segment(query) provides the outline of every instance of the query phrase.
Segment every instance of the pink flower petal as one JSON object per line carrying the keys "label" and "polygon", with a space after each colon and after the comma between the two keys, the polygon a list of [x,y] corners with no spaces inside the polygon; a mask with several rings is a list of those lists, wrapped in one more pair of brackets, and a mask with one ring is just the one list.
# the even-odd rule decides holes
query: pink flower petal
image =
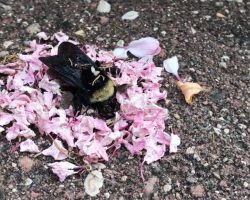
{"label": "pink flower petal", "polygon": [[0,112],[0,126],[3,126],[9,124],[12,120],[13,122],[14,118],[12,114],[4,113],[5,112]]}
{"label": "pink flower petal", "polygon": [[159,45],[159,41],[154,38],[150,37],[144,37],[146,38],[142,38],[138,40],[136,40],[131,42],[126,49],[135,56],[141,58],[139,57],[151,56],[158,55],[156,54],[160,53],[161,49]]}
{"label": "pink flower petal", "polygon": [[73,170],[78,168],[79,168],[79,167],[71,163],[64,161],[60,162],[57,162],[48,164],[52,169],[53,173],[54,173],[58,176],[60,181],[62,182],[69,176],[73,174],[76,174],[77,172]]}
{"label": "pink flower petal", "polygon": [[20,151],[23,152],[37,153],[40,152],[38,146],[30,139],[28,139],[20,143]]}
{"label": "pink flower petal", "polygon": [[51,156],[56,160],[63,160],[67,158],[68,156],[68,152],[63,146],[62,142],[60,140],[56,139],[52,142],[54,143],[48,148],[42,151],[42,154],[47,156]]}

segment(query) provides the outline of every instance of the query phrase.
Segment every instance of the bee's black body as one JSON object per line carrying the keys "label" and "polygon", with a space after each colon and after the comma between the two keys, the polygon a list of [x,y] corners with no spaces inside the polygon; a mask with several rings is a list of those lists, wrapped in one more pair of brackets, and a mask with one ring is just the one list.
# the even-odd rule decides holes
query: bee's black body
{"label": "bee's black body", "polygon": [[75,111],[81,110],[82,106],[83,105],[87,106],[91,105],[98,109],[98,113],[103,117],[108,118],[114,116],[114,112],[118,110],[119,106],[115,98],[115,87],[111,79],[107,75],[99,66],[99,62],[94,62],[75,45],[69,42],[64,42],[59,45],[58,50],[58,55],[46,57],[40,57],[40,59],[44,64],[48,66],[50,71],[57,77],[67,84],[67,86],[73,94],[73,104]]}

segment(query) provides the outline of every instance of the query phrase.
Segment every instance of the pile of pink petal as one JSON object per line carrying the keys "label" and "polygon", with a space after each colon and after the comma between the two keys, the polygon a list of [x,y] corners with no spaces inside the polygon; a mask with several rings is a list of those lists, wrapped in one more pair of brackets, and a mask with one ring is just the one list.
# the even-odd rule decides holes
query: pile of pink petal
{"label": "pile of pink petal", "polygon": [[[18,60],[14,63],[9,63],[4,65],[0,65],[0,73],[6,75],[6,81],[0,80],[0,132],[6,135],[7,140],[18,144],[21,152],[26,152],[39,153],[47,156],[51,156],[57,161],[49,164],[55,174],[59,175],[60,181],[64,181],[66,177],[72,174],[77,173],[76,169],[82,168],[66,161],[69,156],[69,149],[76,149],[82,159],[91,163],[100,160],[108,161],[111,155],[110,148],[118,150],[123,144],[132,155],[140,154],[144,155],[144,162],[151,163],[163,157],[168,147],[170,152],[176,152],[180,141],[179,136],[172,134],[165,133],[165,122],[168,116],[167,109],[156,105],[158,101],[166,98],[166,92],[160,90],[161,73],[163,69],[162,67],[156,67],[153,61],[153,56],[160,52],[159,42],[155,39],[150,37],[131,42],[129,45],[123,48],[118,48],[111,52],[99,50],[94,46],[86,46],[87,54],[94,60],[98,60],[103,63],[111,64],[120,69],[121,73],[118,77],[111,77],[117,85],[128,84],[128,89],[123,93],[117,93],[117,99],[121,106],[120,111],[116,115],[112,128],[102,119],[94,118],[91,116],[82,115],[74,116],[72,108],[64,109],[60,106],[62,99],[61,94],[60,85],[47,74],[47,67],[40,62],[38,58],[57,54],[57,47],[61,42],[68,41],[77,44],[79,43],[69,40],[68,36],[61,32],[57,33],[49,37],[43,32],[38,34],[39,39],[48,40],[47,44],[39,44],[35,40],[30,43],[30,47],[26,50],[25,54],[20,54]],[[51,142],[51,146],[46,149],[41,149],[35,142],[34,137],[41,137],[48,139],[47,135],[52,135],[57,137]],[[126,60],[128,51],[140,58],[137,60]],[[57,46],[48,45],[51,39],[55,39],[59,42]]]}

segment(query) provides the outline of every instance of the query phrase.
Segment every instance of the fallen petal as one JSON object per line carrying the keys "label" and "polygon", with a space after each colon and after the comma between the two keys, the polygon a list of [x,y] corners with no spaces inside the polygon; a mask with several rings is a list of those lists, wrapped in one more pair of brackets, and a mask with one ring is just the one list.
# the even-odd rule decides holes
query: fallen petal
{"label": "fallen petal", "polygon": [[64,161],[60,162],[57,162],[48,164],[52,169],[53,173],[55,173],[59,178],[62,183],[66,178],[67,176],[77,173],[77,172],[73,170],[78,168],[79,168],[79,167],[71,163]]}
{"label": "fallen petal", "polygon": [[30,139],[28,139],[25,141],[20,143],[20,152],[27,152],[36,153],[40,152],[37,145]]}
{"label": "fallen petal", "polygon": [[123,48],[117,48],[113,50],[113,56],[114,54],[115,58],[120,59],[124,59],[128,58],[127,54],[127,50],[126,50]]}
{"label": "fallen petal", "polygon": [[84,182],[85,192],[89,195],[93,197],[97,195],[100,191],[100,188],[103,186],[104,180],[103,176],[101,172],[97,170],[93,170],[95,171],[90,172],[86,178]]}
{"label": "fallen petal", "polygon": [[179,65],[178,62],[177,56],[174,56],[174,57],[167,59],[163,61],[163,65],[166,71],[175,75],[178,80],[180,80],[180,78],[178,74]]}
{"label": "fallen petal", "polygon": [[158,54],[159,52],[160,54],[161,49],[159,45],[159,41],[157,39],[150,37],[144,37],[146,38],[142,38],[138,40],[136,40],[131,42],[126,49],[135,56],[138,57],[153,56]]}
{"label": "fallen petal", "polygon": [[185,98],[185,101],[189,104],[193,103],[192,102],[192,97],[196,94],[200,93],[200,92],[205,90],[204,88],[197,83],[187,82],[185,82],[177,81],[177,85],[182,92]]}

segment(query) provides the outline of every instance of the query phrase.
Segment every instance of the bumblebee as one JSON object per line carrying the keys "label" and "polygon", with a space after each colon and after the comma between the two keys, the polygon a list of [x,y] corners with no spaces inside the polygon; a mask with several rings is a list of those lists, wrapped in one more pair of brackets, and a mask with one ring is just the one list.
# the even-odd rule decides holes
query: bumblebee
{"label": "bumblebee", "polygon": [[119,105],[115,98],[116,88],[113,81],[109,78],[107,74],[101,67],[99,61],[95,62],[90,58],[77,46],[69,42],[64,42],[59,45],[58,50],[58,54],[54,56],[42,57],[39,58],[45,65],[49,67],[50,74],[61,80],[66,88],[72,93],[73,97],[72,101],[75,113],[82,110],[83,105],[86,107],[91,106],[97,109],[100,116],[106,118],[113,117],[115,112],[119,109]]}

